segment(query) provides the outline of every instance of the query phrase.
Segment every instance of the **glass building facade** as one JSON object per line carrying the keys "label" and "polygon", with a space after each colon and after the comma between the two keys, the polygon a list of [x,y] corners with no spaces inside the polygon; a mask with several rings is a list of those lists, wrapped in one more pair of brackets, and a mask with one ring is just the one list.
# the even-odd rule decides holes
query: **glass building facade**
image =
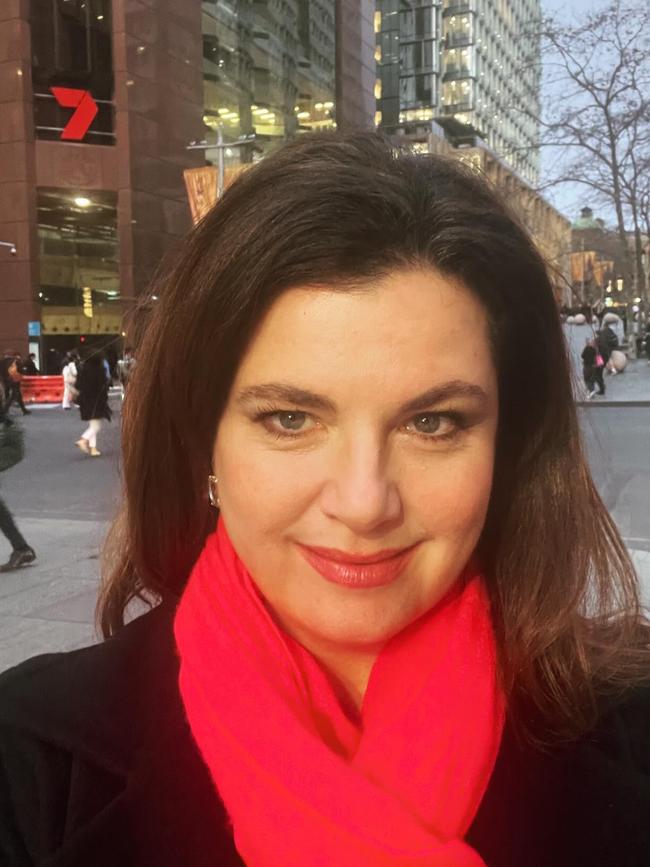
{"label": "glass building facade", "polygon": [[539,45],[530,24],[540,18],[540,0],[378,0],[375,24],[377,44],[378,84],[377,123],[389,133],[414,131],[421,124],[436,120],[443,123],[454,120],[456,128],[475,132],[525,180],[535,182],[539,170],[537,149],[538,127],[534,119],[539,111]]}
{"label": "glass building facade", "polygon": [[[207,134],[209,141],[220,135],[225,143],[237,143],[247,136],[251,143],[225,150],[226,165],[250,162],[260,157],[273,145],[303,131],[335,127],[336,70],[335,49],[335,0],[270,0],[262,3],[249,0],[203,0],[203,48],[205,108],[204,123],[214,135]],[[207,160],[214,160],[214,152],[207,150]]]}
{"label": "glass building facade", "polygon": [[94,342],[104,342],[105,338],[121,334],[121,318],[119,280],[119,256],[117,230],[117,193],[109,191],[75,191],[40,187],[37,192],[39,272],[38,300],[41,305],[42,335],[49,347],[65,350],[76,344],[76,336],[92,337]]}

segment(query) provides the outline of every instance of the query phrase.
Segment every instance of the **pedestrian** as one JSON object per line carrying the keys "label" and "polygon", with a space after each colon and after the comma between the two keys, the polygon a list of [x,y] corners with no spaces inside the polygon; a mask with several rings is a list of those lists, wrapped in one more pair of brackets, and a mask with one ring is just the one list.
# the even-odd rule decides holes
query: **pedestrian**
{"label": "pedestrian", "polygon": [[22,375],[20,371],[21,361],[21,357],[19,353],[7,352],[2,362],[0,377],[2,379],[5,392],[5,412],[8,416],[11,405],[13,402],[17,403],[23,414],[28,416],[32,412],[27,409],[24,403],[21,387]]}
{"label": "pedestrian", "polygon": [[593,398],[597,393],[595,386],[596,380],[597,358],[600,358],[594,340],[587,338],[581,357],[583,361],[583,377],[587,392],[588,399]]}
{"label": "pedestrian", "polygon": [[103,355],[93,352],[84,362],[76,383],[79,391],[78,401],[82,420],[88,422],[88,426],[79,439],[76,444],[83,452],[97,458],[101,453],[97,447],[97,440],[104,419],[110,421],[112,416],[108,402],[109,384],[105,371]]}
{"label": "pedestrian", "polygon": [[[0,530],[10,543],[12,550],[8,561],[0,566],[0,572],[5,573],[31,563],[37,558],[34,550],[26,541],[19,530],[13,517],[3,498],[0,496]],[[22,432],[8,417],[3,411],[2,406],[4,401],[3,386],[0,385],[0,472],[5,471],[20,461],[23,456],[23,450]],[[0,839],[3,834],[0,830]],[[0,855],[2,850],[0,846]]]}
{"label": "pedestrian", "polygon": [[117,362],[117,367],[118,379],[122,386],[122,397],[124,398],[126,391],[128,385],[136,366],[136,361],[135,356],[131,347],[126,347],[125,349],[123,358]]}
{"label": "pedestrian", "polygon": [[604,363],[604,367],[614,376],[617,372],[615,368],[609,364],[612,352],[619,347],[619,343],[617,335],[609,325],[605,325],[598,333],[597,338],[597,347]]}
{"label": "pedestrian", "polygon": [[36,357],[35,353],[29,353],[28,358],[23,364],[21,371],[23,375],[28,376],[38,376],[39,372],[38,368],[36,364]]}
{"label": "pedestrian", "polygon": [[77,366],[77,355],[73,352],[69,352],[65,358],[62,372],[64,387],[62,402],[62,408],[65,410],[70,410],[79,393],[77,386],[77,380],[79,373]]}
{"label": "pedestrian", "polygon": [[[138,351],[145,361],[132,382],[124,415],[124,509],[113,528],[99,610],[106,642],[83,649],[30,660],[0,676],[0,850],[15,864],[295,867],[576,867],[647,867],[650,848],[650,648],[638,580],[618,530],[597,494],[584,453],[556,300],[545,258],[490,185],[457,160],[411,152],[377,134],[302,135],[241,174],[181,247]],[[133,621],[130,603],[137,598],[153,608]]]}

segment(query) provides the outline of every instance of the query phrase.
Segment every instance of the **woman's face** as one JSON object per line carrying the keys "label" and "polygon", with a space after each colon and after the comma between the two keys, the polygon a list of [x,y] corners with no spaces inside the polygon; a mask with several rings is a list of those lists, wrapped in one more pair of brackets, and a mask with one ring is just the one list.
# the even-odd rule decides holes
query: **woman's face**
{"label": "woman's face", "polygon": [[[498,414],[497,378],[489,343],[487,316],[479,301],[460,283],[429,269],[397,271],[356,291],[303,287],[288,290],[275,301],[261,322],[240,365],[218,429],[213,456],[223,520],[237,551],[281,625],[306,647],[360,648],[380,645],[434,606],[452,585],[470,557],[481,534],[491,490]],[[403,552],[371,567],[348,562],[356,555],[377,555],[390,549]]]}

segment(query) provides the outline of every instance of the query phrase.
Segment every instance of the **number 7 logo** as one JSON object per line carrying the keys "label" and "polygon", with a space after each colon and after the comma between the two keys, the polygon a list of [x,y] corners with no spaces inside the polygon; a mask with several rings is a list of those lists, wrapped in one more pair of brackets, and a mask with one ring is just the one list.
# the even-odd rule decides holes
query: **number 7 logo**
{"label": "number 7 logo", "polygon": [[89,91],[62,87],[51,87],[50,89],[58,103],[63,107],[76,109],[61,133],[61,140],[82,140],[98,112],[98,106]]}

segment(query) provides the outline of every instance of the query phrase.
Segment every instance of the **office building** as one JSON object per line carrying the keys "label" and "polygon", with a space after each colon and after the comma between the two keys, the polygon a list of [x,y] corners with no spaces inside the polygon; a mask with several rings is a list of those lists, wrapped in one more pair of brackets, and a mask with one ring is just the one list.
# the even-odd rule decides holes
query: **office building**
{"label": "office building", "polygon": [[540,75],[540,49],[534,26],[541,13],[539,0],[378,0],[375,18],[377,70],[377,124],[389,133],[421,138],[435,121],[453,144],[473,144],[478,137],[528,183],[536,183],[540,160],[537,152]]}
{"label": "office building", "polygon": [[262,157],[271,148],[299,132],[337,126],[370,126],[374,115],[374,59],[373,4],[366,0],[204,0],[30,0],[1,0],[0,5],[0,241],[8,243],[0,248],[0,350],[36,351],[43,370],[57,372],[57,352],[93,345],[120,349],[136,300],[156,303],[149,285],[157,266],[191,224],[182,170],[203,164],[215,154],[187,148],[193,142],[223,140],[234,145],[226,159],[246,163]]}

